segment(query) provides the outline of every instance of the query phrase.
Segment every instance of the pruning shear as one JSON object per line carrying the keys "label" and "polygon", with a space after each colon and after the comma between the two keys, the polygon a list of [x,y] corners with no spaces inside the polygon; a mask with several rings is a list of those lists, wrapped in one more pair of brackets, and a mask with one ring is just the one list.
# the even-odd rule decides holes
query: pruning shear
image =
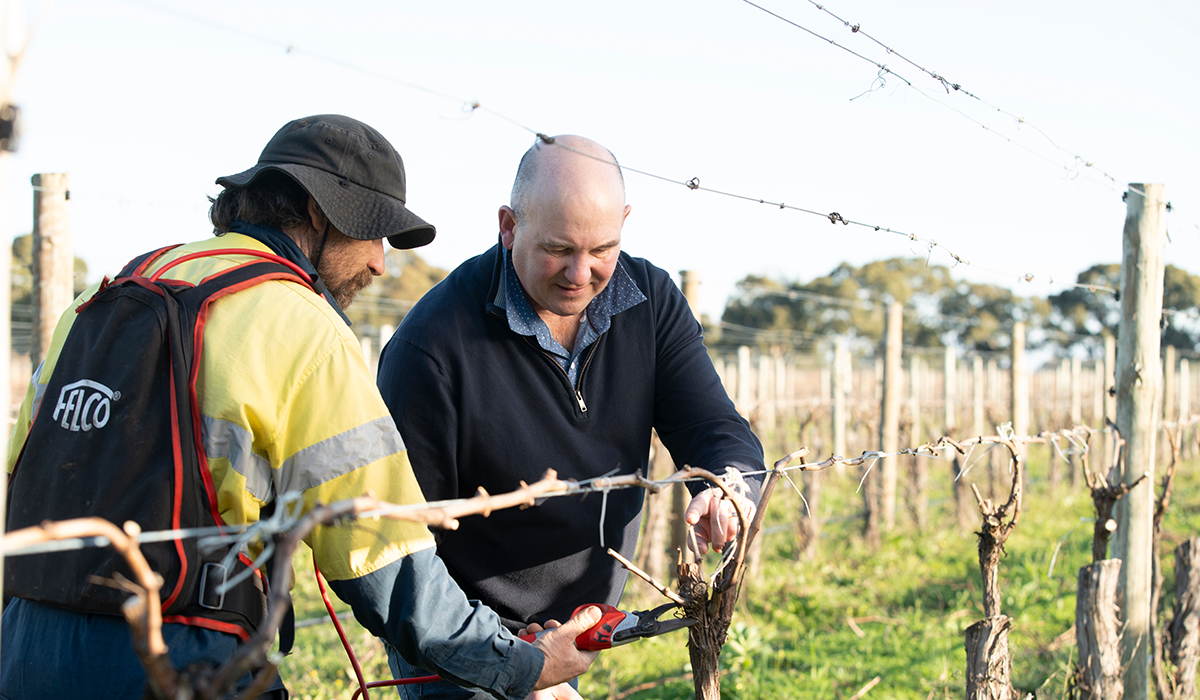
{"label": "pruning shear", "polygon": [[[572,614],[573,617],[592,605],[601,609],[602,615],[598,622],[576,638],[575,644],[580,650],[591,651],[600,651],[650,637],[692,626],[699,621],[691,617],[672,618],[665,620],[657,619],[666,612],[679,606],[675,603],[667,603],[651,610],[626,612],[607,604],[587,604],[577,607]],[[520,638],[531,642],[537,637],[533,633]]]}

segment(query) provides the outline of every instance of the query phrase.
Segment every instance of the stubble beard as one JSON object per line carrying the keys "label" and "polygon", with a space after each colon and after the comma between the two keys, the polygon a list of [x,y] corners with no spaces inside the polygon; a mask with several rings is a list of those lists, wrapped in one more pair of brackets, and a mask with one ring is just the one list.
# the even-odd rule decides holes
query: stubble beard
{"label": "stubble beard", "polygon": [[332,276],[321,275],[326,282],[327,288],[340,308],[345,310],[353,303],[359,293],[372,283],[374,275],[367,268],[360,272],[340,279],[336,279],[336,274]]}

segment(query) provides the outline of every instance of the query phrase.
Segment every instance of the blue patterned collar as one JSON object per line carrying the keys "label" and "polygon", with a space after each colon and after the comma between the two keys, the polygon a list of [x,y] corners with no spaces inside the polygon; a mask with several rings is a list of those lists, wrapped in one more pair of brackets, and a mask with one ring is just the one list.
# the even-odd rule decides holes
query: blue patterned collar
{"label": "blue patterned collar", "polygon": [[586,307],[586,317],[590,332],[581,332],[574,353],[567,352],[551,335],[547,326],[533,308],[518,278],[508,250],[501,245],[501,253],[504,258],[502,285],[503,293],[500,306],[504,308],[510,329],[519,335],[536,337],[540,345],[547,351],[564,358],[576,356],[598,336],[609,330],[613,316],[647,300],[619,261],[608,284]]}

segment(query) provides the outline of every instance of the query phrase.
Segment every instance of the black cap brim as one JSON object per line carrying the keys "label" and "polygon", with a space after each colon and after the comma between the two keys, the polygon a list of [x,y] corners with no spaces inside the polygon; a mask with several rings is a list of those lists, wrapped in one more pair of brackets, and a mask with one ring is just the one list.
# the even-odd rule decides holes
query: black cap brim
{"label": "black cap brim", "polygon": [[216,179],[216,183],[226,187],[243,187],[253,182],[260,173],[270,170],[281,171],[296,180],[317,203],[336,229],[351,238],[359,240],[386,238],[393,247],[399,249],[411,249],[426,245],[435,238],[436,228],[414,214],[397,198],[357,184],[321,169],[292,163],[260,163],[245,171]]}

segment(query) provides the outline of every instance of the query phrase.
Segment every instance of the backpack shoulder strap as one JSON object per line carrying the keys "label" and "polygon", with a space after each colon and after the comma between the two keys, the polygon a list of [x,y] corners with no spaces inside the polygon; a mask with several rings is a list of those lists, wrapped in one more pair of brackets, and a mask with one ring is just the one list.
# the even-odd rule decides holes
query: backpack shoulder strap
{"label": "backpack shoulder strap", "polygon": [[178,247],[182,244],[174,244],[144,254],[134,258],[124,267],[118,277],[140,276],[145,268],[167,252]]}

